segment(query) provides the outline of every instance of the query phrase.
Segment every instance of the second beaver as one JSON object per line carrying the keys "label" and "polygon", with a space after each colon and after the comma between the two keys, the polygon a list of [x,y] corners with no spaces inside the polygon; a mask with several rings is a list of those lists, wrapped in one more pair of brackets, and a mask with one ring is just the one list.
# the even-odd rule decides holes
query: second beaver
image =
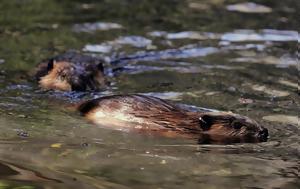
{"label": "second beaver", "polygon": [[248,142],[262,142],[267,140],[268,136],[268,130],[247,117],[231,113],[223,112],[193,112],[182,108],[176,105],[156,97],[135,94],[133,95],[113,95],[99,98],[82,103],[78,108],[80,113],[93,123],[112,128],[133,131],[137,131],[166,136],[171,137],[177,137],[179,136],[191,138],[197,138],[202,143],[209,143],[214,142],[219,143]]}
{"label": "second beaver", "polygon": [[96,90],[100,89],[108,84],[107,77],[105,76],[103,62],[104,61],[99,58],[81,54],[71,51],[62,54],[50,59],[39,64],[36,72],[35,76],[38,81],[41,88],[46,89],[51,89],[65,91],[75,91]]}

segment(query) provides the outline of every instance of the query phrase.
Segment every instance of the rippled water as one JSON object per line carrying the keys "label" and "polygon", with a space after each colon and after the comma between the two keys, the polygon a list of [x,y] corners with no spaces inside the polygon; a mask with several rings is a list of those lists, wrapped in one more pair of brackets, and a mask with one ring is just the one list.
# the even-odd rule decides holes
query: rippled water
{"label": "rippled water", "polygon": [[[298,17],[299,3],[295,0],[271,0],[259,1],[244,4],[240,1],[177,0],[153,1],[140,0],[128,1],[80,1],[12,0],[0,2],[0,168],[0,188],[111,188],[299,188],[300,155],[299,106],[299,34],[300,26]],[[69,109],[71,103],[82,99],[117,93],[140,93],[149,94],[174,101],[181,104],[220,110],[230,111],[251,117],[269,129],[270,141],[256,144],[218,145],[197,145],[195,141],[180,139],[170,139],[126,133],[104,129],[88,123]],[[70,49],[81,50],[86,53],[102,57],[113,66],[122,65],[125,69],[114,78],[111,86],[103,92],[90,94],[49,92],[39,90],[31,75],[32,70],[42,60]]]}

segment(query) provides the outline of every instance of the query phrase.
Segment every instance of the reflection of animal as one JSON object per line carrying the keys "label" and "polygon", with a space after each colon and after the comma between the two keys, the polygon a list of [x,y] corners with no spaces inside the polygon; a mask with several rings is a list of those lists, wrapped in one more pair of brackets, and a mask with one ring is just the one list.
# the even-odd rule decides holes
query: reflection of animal
{"label": "reflection of animal", "polygon": [[83,91],[91,89],[92,90],[96,90],[104,87],[107,83],[104,72],[104,68],[101,60],[90,56],[82,55],[72,52],[68,52],[58,56],[46,62],[39,64],[36,74],[36,78],[39,82],[40,86],[45,89],[51,89],[67,91]]}
{"label": "reflection of animal", "polygon": [[206,143],[215,142],[227,143],[236,142],[259,142],[266,141],[268,137],[268,130],[259,125],[254,121],[246,117],[235,114],[223,112],[192,112],[181,108],[175,105],[155,97],[140,95],[114,95],[112,96],[107,96],[85,102],[78,106],[79,112],[92,122],[104,126],[108,126],[117,129],[129,130],[134,131],[138,131],[172,137],[181,136],[191,138],[198,138],[200,142]]}
{"label": "reflection of animal", "polygon": [[26,168],[16,165],[6,162],[0,161],[0,177],[11,180],[26,181],[54,181],[58,183],[61,183],[62,181],[46,177],[41,174],[41,173],[26,169]]}

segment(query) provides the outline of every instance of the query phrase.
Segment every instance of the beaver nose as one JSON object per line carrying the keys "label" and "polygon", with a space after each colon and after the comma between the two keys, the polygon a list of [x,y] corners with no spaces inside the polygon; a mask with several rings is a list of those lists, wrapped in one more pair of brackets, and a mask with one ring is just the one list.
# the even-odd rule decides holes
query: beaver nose
{"label": "beaver nose", "polygon": [[261,141],[267,141],[269,134],[268,135],[268,130],[266,128],[262,128],[264,129],[260,130],[258,134]]}

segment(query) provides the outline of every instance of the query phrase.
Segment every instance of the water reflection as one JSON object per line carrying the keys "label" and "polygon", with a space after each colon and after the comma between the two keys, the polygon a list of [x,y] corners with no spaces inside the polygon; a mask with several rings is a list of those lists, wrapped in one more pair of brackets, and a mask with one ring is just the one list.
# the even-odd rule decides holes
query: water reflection
{"label": "water reflection", "polygon": [[251,2],[246,2],[244,3],[240,3],[231,5],[227,5],[227,10],[232,11],[236,11],[246,13],[270,13],[272,12],[272,8],[262,5]]}
{"label": "water reflection", "polygon": [[144,52],[146,51],[140,51],[134,54],[130,55],[126,55],[123,57],[117,57],[113,60],[110,62],[114,63],[130,61],[151,61],[155,60],[174,59],[193,58],[197,57],[201,57],[216,53],[218,52],[218,49],[213,47],[203,47],[195,45],[186,45],[188,46],[184,46],[177,49],[170,49],[159,51],[150,51]]}
{"label": "water reflection", "polygon": [[116,23],[98,22],[96,23],[90,23],[76,24],[73,26],[73,30],[76,32],[83,32],[92,33],[98,31],[103,31],[115,29],[121,29],[124,27],[121,25]]}
{"label": "water reflection", "polygon": [[138,48],[151,48],[152,42],[152,41],[146,38],[139,36],[127,36],[123,37],[120,37],[112,41],[110,41],[97,45],[92,45],[90,44],[86,45],[83,49],[83,51],[103,53],[108,53],[112,51],[112,50],[116,50],[115,51],[126,45],[132,46]]}
{"label": "water reflection", "polygon": [[269,41],[284,42],[293,41],[298,42],[300,41],[300,37],[298,31],[283,30],[265,29],[257,31],[253,30],[243,30],[239,29],[241,30],[235,30],[235,31],[222,34],[207,32],[188,31],[184,31],[176,33],[170,33],[163,31],[156,31],[150,32],[147,34],[153,37],[164,37],[171,40],[178,39],[185,39],[204,40],[213,39],[234,42],[260,41]]}
{"label": "water reflection", "polygon": [[232,33],[225,33],[221,38],[221,40],[229,41],[234,42],[256,41],[273,41],[282,42],[293,41],[298,42],[300,41],[300,37],[298,32],[294,31],[287,31],[273,30],[267,29],[269,30],[263,30],[259,33],[257,33],[253,30],[238,30]]}
{"label": "water reflection", "polygon": [[169,33],[165,31],[152,31],[154,32],[149,32],[148,35],[152,37],[163,37],[171,40],[178,39],[185,39],[202,40],[215,39],[219,39],[219,34],[217,34],[206,32],[189,31],[185,31],[174,33]]}
{"label": "water reflection", "polygon": [[48,178],[44,176],[39,173],[25,169],[25,168],[15,165],[0,161],[0,169],[1,167],[0,177],[13,180],[24,181],[34,181],[38,182],[43,181],[52,181],[60,183],[62,183],[63,182],[55,179]]}

